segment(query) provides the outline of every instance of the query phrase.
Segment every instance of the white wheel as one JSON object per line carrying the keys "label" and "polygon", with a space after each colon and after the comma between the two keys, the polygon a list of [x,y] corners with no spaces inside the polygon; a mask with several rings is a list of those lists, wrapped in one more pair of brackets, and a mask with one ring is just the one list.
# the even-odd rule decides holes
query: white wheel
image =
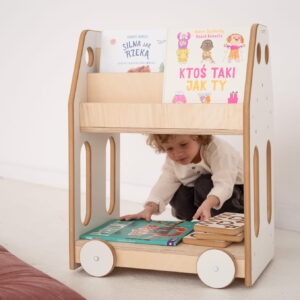
{"label": "white wheel", "polygon": [[100,277],[104,276],[108,274],[113,270],[115,263],[115,256],[113,248],[107,243],[103,241],[99,240],[92,240],[86,243],[85,243],[80,252],[80,262],[84,270],[89,274],[93,276]]}
{"label": "white wheel", "polygon": [[210,287],[215,288],[223,288],[231,284],[235,277],[235,273],[236,271],[234,259],[230,255],[224,251],[215,249],[211,249],[206,251],[202,253],[198,260],[197,265],[197,272],[199,277],[203,283]]}

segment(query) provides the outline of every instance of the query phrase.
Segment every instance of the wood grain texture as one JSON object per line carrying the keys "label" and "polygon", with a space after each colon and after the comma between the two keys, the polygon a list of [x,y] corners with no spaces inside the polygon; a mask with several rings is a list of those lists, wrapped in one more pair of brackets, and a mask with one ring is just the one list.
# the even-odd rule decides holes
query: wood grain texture
{"label": "wood grain texture", "polygon": [[162,103],[163,87],[163,73],[88,73],[87,90],[87,102],[100,102],[111,103],[115,102],[138,103]]}
{"label": "wood grain texture", "polygon": [[80,108],[80,126],[82,131],[87,131],[86,128],[103,128],[120,128],[130,128],[134,130],[163,129],[167,129],[176,130],[178,134],[187,130],[203,130],[212,134],[222,131],[229,134],[242,134],[243,130],[243,104],[174,104],[159,104],[145,103],[141,104],[125,103],[81,103]]}
{"label": "wood grain texture", "polygon": [[[197,260],[202,253],[210,248],[209,247],[189,245],[182,243],[173,247],[169,246],[147,245],[141,244],[109,242],[113,247],[115,251],[117,259],[116,260],[116,267],[121,267],[143,269],[189,273],[197,274]],[[245,274],[244,263],[244,246],[242,242],[238,244],[233,244],[227,247],[226,251],[232,255],[236,261],[237,267],[236,277],[240,278],[244,278]],[[76,261],[79,262],[80,252],[81,247],[89,240],[76,240]]]}
{"label": "wood grain texture", "polygon": [[243,128],[244,131],[243,136],[243,146],[244,168],[244,203],[245,225],[245,286],[252,286],[251,264],[252,266],[251,251],[251,214],[250,191],[250,106],[252,83],[255,52],[256,39],[258,24],[254,24],[251,28],[248,57],[244,97]]}
{"label": "wood grain texture", "polygon": [[80,71],[81,59],[83,55],[83,51],[85,38],[88,32],[87,29],[81,33],[78,46],[75,63],[71,86],[68,104],[68,131],[69,153],[69,265],[70,269],[76,269],[75,256],[75,237],[74,239],[75,231],[75,204],[74,200],[75,196],[75,165],[74,158],[75,154],[74,141],[75,130],[74,128],[75,124],[74,107],[78,79]]}

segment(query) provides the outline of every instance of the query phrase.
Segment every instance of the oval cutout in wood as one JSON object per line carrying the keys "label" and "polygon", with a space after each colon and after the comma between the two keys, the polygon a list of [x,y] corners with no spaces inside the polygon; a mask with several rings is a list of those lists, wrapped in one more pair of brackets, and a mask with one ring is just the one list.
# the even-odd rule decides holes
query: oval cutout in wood
{"label": "oval cutout in wood", "polygon": [[266,157],[267,155],[266,159],[267,167],[266,165],[267,175],[266,173],[267,177],[267,220],[270,225],[272,218],[272,164],[271,145],[270,140],[268,140],[267,144]]}
{"label": "oval cutout in wood", "polygon": [[114,210],[115,204],[115,189],[116,167],[116,148],[114,139],[111,135],[108,140],[106,146],[106,209],[108,213],[108,214],[112,214]]}
{"label": "oval cutout in wood", "polygon": [[261,47],[260,43],[257,44],[256,55],[258,64],[260,64],[261,60]]}
{"label": "oval cutout in wood", "polygon": [[85,141],[81,148],[80,159],[80,211],[81,221],[84,226],[88,225],[90,221],[91,217],[91,148],[89,143]]}
{"label": "oval cutout in wood", "polygon": [[86,58],[86,64],[90,67],[92,67],[94,63],[94,52],[92,48],[90,47],[88,47],[86,51],[85,60]]}
{"label": "oval cutout in wood", "polygon": [[265,63],[268,64],[269,60],[269,48],[267,44],[265,47],[265,51],[264,55],[265,59]]}
{"label": "oval cutout in wood", "polygon": [[254,198],[254,226],[255,236],[258,237],[260,228],[260,208],[259,189],[259,154],[257,146],[256,145],[254,150],[253,165],[253,178]]}

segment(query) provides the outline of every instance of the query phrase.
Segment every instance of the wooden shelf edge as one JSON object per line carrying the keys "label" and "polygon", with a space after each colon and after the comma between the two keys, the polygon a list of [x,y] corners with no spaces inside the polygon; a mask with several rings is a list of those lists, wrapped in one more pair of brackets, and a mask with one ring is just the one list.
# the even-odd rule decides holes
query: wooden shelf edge
{"label": "wooden shelf edge", "polygon": [[193,134],[214,135],[243,135],[243,130],[233,130],[211,129],[195,129],[173,128],[131,128],[97,127],[81,127],[80,130],[81,132],[90,133],[133,133],[148,134],[152,133],[161,134],[176,134],[179,132],[182,134]]}
{"label": "wooden shelf edge", "polygon": [[233,134],[243,134],[243,104],[191,104],[183,105],[179,104],[133,103],[90,103],[84,102],[80,104],[80,127],[82,132],[99,132],[108,131],[114,129],[114,132],[167,132],[186,133]]}

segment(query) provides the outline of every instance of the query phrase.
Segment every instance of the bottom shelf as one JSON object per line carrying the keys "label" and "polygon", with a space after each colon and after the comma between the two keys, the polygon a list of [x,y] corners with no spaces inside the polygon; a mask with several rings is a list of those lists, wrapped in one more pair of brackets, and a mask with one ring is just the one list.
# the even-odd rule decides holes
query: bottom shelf
{"label": "bottom shelf", "polygon": [[[116,253],[116,267],[121,267],[153,270],[166,271],[197,274],[196,266],[199,256],[206,250],[212,247],[208,247],[189,245],[181,243],[176,246],[163,246],[139,244],[127,243],[109,242],[113,247]],[[245,265],[244,242],[233,244],[223,250],[234,256],[236,264],[236,272],[235,277],[240,278],[245,278]],[[76,263],[80,263],[80,253],[81,247],[89,240],[77,240],[75,245],[76,249],[75,257]]]}

